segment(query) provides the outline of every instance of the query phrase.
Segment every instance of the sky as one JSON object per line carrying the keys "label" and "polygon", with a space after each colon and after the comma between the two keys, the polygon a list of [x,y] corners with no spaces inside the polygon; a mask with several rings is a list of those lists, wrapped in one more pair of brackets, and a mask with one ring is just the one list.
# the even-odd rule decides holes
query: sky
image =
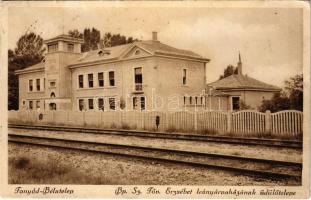
{"label": "sky", "polygon": [[9,7],[9,33],[8,44],[10,49],[14,49],[19,38],[27,29],[35,32],[46,39],[65,33],[73,29],[77,29],[81,31],[86,27],[99,29],[102,35],[106,32],[118,33],[143,40],[151,40],[152,31],[158,31],[158,40],[174,47],[193,51],[211,60],[207,65],[207,82],[212,82],[218,79],[228,64],[236,65],[238,61],[238,52],[242,53],[243,73],[262,81],[282,87],[285,80],[294,75],[302,73],[303,38],[302,9],[296,8],[219,8],[197,7],[99,7],[28,7]]}

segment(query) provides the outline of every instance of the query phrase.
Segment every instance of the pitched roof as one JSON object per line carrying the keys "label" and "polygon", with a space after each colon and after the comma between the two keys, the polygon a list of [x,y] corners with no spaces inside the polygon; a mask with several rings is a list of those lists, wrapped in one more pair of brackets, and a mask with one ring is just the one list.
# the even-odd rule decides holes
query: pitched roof
{"label": "pitched roof", "polygon": [[[162,43],[158,41],[154,41],[150,40],[152,41],[138,41],[133,43],[104,48],[102,49],[90,51],[83,54],[77,61],[73,62],[70,66],[78,64],[81,64],[96,61],[105,61],[121,59],[122,55],[136,46],[144,50],[145,50],[153,55],[165,55],[172,56],[183,57],[202,60],[203,61],[208,62],[209,60],[191,51],[179,49],[170,46]],[[99,55],[99,51],[107,52],[107,54],[103,56]]]}
{"label": "pitched roof", "polygon": [[25,72],[32,71],[44,70],[44,62],[40,62],[40,63],[33,65],[29,67],[27,67],[21,70],[16,70],[15,73],[18,74]]}
{"label": "pitched roof", "polygon": [[251,89],[266,90],[270,90],[277,91],[281,90],[280,88],[266,83],[260,81],[250,77],[246,75],[239,74],[235,74],[230,76],[214,82],[207,84],[209,87],[213,87],[217,89]]}

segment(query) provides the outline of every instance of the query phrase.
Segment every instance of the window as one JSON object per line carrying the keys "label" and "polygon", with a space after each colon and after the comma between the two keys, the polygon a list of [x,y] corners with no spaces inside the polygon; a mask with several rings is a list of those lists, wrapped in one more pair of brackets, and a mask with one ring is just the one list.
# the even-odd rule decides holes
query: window
{"label": "window", "polygon": [[54,52],[58,50],[58,44],[56,43],[54,44],[52,44],[48,45],[48,52]]}
{"label": "window", "polygon": [[192,105],[192,97],[190,95],[189,100],[189,104]]}
{"label": "window", "polygon": [[195,97],[195,103],[197,106],[198,102],[198,97]]}
{"label": "window", "polygon": [[29,109],[32,110],[33,108],[33,101],[29,101]]}
{"label": "window", "polygon": [[137,91],[141,91],[142,89],[143,78],[142,75],[142,69],[140,66],[139,68],[135,68],[134,70],[135,76],[135,90]]}
{"label": "window", "polygon": [[182,80],[183,85],[186,85],[187,83],[187,70],[185,69],[183,69]]}
{"label": "window", "polygon": [[84,100],[83,99],[79,99],[79,109],[80,111],[84,110]]}
{"label": "window", "polygon": [[91,89],[93,86],[93,74],[88,74],[88,85]]}
{"label": "window", "polygon": [[70,52],[74,52],[74,44],[67,44],[67,51]]}
{"label": "window", "polygon": [[36,108],[39,109],[40,109],[40,101],[36,101]]}
{"label": "window", "polygon": [[25,100],[22,101],[23,105],[24,107],[26,102],[25,101]]}
{"label": "window", "polygon": [[104,110],[104,99],[103,98],[99,98],[98,101],[98,106],[99,110]]}
{"label": "window", "polygon": [[45,77],[43,80],[43,90],[45,90]]}
{"label": "window", "polygon": [[98,73],[98,85],[99,87],[103,87],[104,85],[104,76],[103,72],[99,72],[101,73]]}
{"label": "window", "polygon": [[56,96],[54,92],[53,91],[50,95],[51,98],[55,98],[55,96]]}
{"label": "window", "polygon": [[239,110],[240,108],[240,98],[238,97],[232,97],[232,110]]}
{"label": "window", "polygon": [[109,82],[110,86],[115,86],[115,80],[114,75],[114,71],[110,71],[109,74]]}
{"label": "window", "polygon": [[50,81],[50,87],[55,87],[56,86],[56,82],[54,81]]}
{"label": "window", "polygon": [[29,80],[29,91],[33,91],[33,80]]}
{"label": "window", "polygon": [[89,108],[90,110],[94,109],[94,103],[93,99],[88,99]]}
{"label": "window", "polygon": [[111,110],[115,110],[115,98],[109,98],[109,107]]}
{"label": "window", "polygon": [[135,53],[135,55],[139,55],[140,54],[140,50],[136,50]]}
{"label": "window", "polygon": [[141,97],[140,100],[141,110],[145,110],[145,97]]}
{"label": "window", "polygon": [[40,79],[36,79],[36,87],[37,91],[40,91]]}
{"label": "window", "polygon": [[79,88],[83,88],[84,87],[83,84],[83,75],[80,75],[78,76]]}
{"label": "window", "polygon": [[186,96],[183,97],[184,105],[186,105]]}
{"label": "window", "polygon": [[50,103],[49,105],[49,109],[52,110],[56,110],[57,108],[56,107],[56,103]]}
{"label": "window", "polygon": [[203,104],[203,97],[200,97],[200,102],[202,106]]}
{"label": "window", "polygon": [[133,110],[137,110],[138,104],[138,98],[137,97],[133,97]]}

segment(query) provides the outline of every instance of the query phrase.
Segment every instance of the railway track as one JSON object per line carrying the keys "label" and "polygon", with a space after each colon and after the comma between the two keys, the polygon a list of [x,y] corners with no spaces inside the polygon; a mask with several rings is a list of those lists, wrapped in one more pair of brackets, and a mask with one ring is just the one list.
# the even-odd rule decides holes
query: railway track
{"label": "railway track", "polygon": [[302,141],[294,140],[265,139],[254,138],[236,137],[205,135],[187,134],[175,133],[153,132],[144,131],[124,130],[101,129],[97,128],[72,127],[58,126],[33,125],[25,125],[9,124],[8,127],[11,128],[23,129],[36,130],[57,131],[72,132],[76,132],[98,134],[115,135],[128,136],[148,138],[171,139],[178,140],[183,140],[204,142],[225,143],[229,144],[244,145],[254,145],[271,147],[280,148],[287,148],[302,149]]}
{"label": "railway track", "polygon": [[279,180],[290,179],[301,181],[302,163],[261,159],[221,154],[194,152],[181,150],[167,149],[148,147],[116,144],[97,142],[85,141],[70,139],[43,137],[15,134],[9,134],[9,142],[32,145],[56,148],[76,150],[77,151],[84,151],[96,153],[107,154],[115,156],[120,156],[128,158],[149,161],[154,161],[164,163],[183,165],[194,167],[213,169],[229,171],[238,174]]}

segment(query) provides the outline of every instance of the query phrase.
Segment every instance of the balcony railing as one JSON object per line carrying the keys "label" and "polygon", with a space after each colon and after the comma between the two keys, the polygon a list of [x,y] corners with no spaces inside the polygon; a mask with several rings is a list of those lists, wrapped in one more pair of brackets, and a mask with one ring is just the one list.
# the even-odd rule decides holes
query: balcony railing
{"label": "balcony railing", "polygon": [[134,87],[134,91],[132,92],[137,93],[143,93],[143,84],[139,83],[135,83]]}

